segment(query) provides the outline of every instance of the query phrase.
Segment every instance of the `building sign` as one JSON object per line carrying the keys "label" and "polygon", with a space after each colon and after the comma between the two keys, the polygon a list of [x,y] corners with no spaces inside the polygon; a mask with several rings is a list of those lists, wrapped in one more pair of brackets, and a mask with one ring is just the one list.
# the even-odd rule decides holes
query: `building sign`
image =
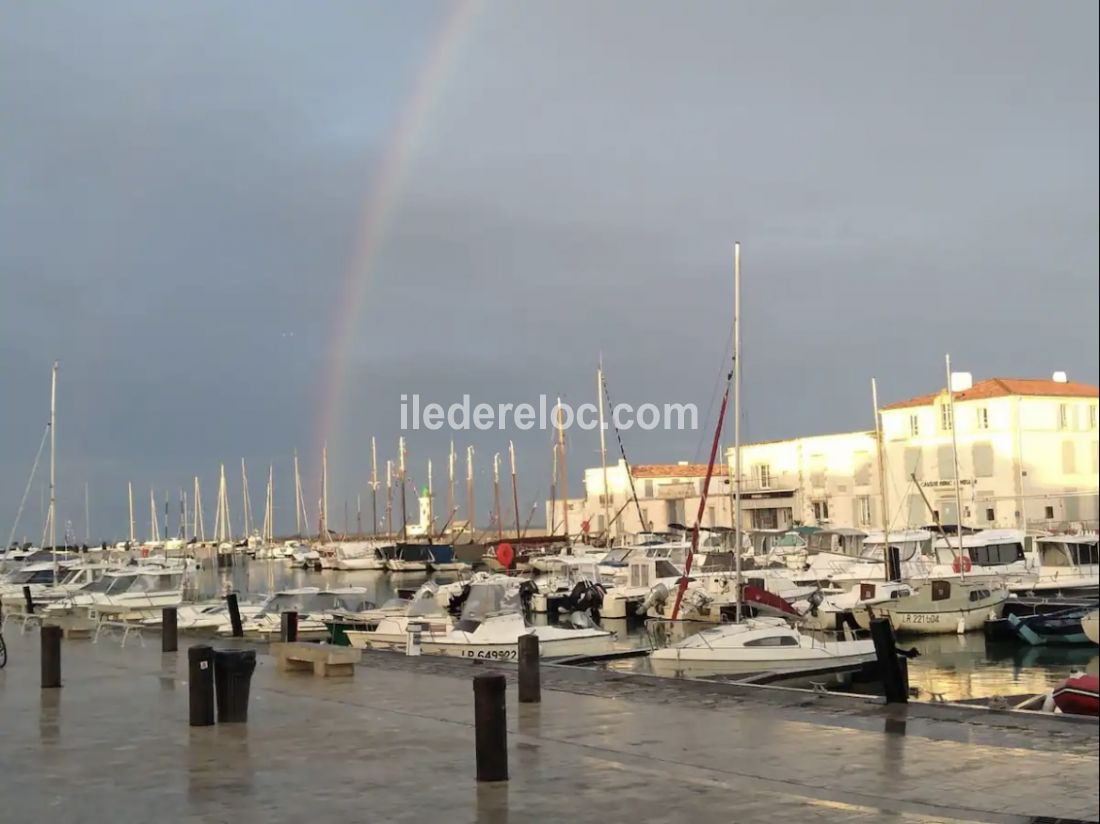
{"label": "building sign", "polygon": [[[956,483],[952,480],[937,480],[933,481],[929,481],[921,482],[920,486],[923,488],[953,488]],[[970,479],[961,479],[958,484],[961,486],[973,485],[974,481]]]}

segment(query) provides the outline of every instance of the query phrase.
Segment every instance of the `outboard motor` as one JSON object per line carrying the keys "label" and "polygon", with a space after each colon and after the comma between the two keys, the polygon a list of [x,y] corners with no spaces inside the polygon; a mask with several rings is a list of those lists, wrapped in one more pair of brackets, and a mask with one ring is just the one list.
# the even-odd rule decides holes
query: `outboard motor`
{"label": "outboard motor", "polygon": [[655,587],[652,588],[638,608],[638,614],[643,616],[648,614],[652,607],[662,607],[669,597],[669,591],[666,585],[662,583],[658,583]]}
{"label": "outboard motor", "polygon": [[519,585],[518,591],[524,612],[530,612],[531,608],[531,602],[533,597],[538,591],[537,585],[529,579],[524,579]]}
{"label": "outboard motor", "polygon": [[567,613],[581,612],[590,615],[593,620],[598,620],[606,592],[602,585],[588,581],[579,581],[564,600],[560,608],[560,612]]}
{"label": "outboard motor", "polygon": [[471,588],[469,583],[463,585],[461,591],[457,594],[451,597],[448,603],[447,610],[450,614],[456,616],[460,614],[463,606],[470,594]]}

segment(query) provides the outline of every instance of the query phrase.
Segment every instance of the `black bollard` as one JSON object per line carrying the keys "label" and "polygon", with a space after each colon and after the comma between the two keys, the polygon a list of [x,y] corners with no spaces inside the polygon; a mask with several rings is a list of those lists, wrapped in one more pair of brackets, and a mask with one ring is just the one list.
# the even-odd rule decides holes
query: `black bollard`
{"label": "black bollard", "polygon": [[29,585],[24,585],[22,589],[25,603],[25,609],[27,614],[34,614],[34,605]]}
{"label": "black bollard", "polygon": [[62,628],[58,626],[42,625],[40,633],[41,659],[41,685],[42,689],[61,688],[61,650]]}
{"label": "black bollard", "polygon": [[239,638],[243,637],[244,633],[238,603],[237,594],[230,592],[226,597],[231,622],[232,632],[232,637]]}
{"label": "black bollard", "polygon": [[176,607],[164,607],[162,610],[162,652],[176,652],[178,648],[178,616]]}
{"label": "black bollard", "polygon": [[296,642],[298,639],[298,613],[294,611],[281,612],[281,629],[280,636],[282,642]]}
{"label": "black bollard", "polygon": [[870,630],[883,682],[883,690],[887,703],[908,703],[908,689],[901,671],[892,628],[888,618],[873,618],[870,623]]}
{"label": "black bollard", "polygon": [[541,699],[540,663],[539,639],[534,633],[520,636],[518,640],[518,699],[520,703],[540,703]]}
{"label": "black bollard", "polygon": [[189,708],[190,726],[209,726],[215,724],[214,673],[214,649],[208,645],[191,646],[188,650],[189,676]]}
{"label": "black bollard", "polygon": [[476,778],[478,782],[508,781],[508,767],[505,693],[506,689],[506,677],[499,673],[489,673],[475,676],[473,680],[475,703]]}

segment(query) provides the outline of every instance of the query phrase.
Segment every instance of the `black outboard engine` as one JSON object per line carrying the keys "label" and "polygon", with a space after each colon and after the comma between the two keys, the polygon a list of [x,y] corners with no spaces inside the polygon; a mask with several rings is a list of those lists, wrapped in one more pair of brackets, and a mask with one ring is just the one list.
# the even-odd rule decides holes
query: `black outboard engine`
{"label": "black outboard engine", "polygon": [[602,585],[588,581],[579,581],[561,604],[560,611],[564,614],[580,612],[589,614],[594,620],[598,620],[603,601],[606,591]]}
{"label": "black outboard engine", "polygon": [[461,591],[457,594],[451,597],[448,603],[447,612],[454,616],[459,615],[465,602],[469,598],[471,588],[468,583],[463,585]]}
{"label": "black outboard engine", "polygon": [[537,585],[532,581],[528,579],[524,579],[519,585],[519,596],[524,612],[530,612],[532,599],[537,592]]}

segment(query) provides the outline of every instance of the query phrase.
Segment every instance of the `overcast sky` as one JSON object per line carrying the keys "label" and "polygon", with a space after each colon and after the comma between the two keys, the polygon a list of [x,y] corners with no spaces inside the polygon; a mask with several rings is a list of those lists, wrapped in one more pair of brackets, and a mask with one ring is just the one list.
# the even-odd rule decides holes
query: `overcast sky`
{"label": "overcast sky", "polygon": [[[1069,375],[1097,382],[1098,23],[1095,3],[491,3],[468,8],[439,70],[417,86],[456,10],[444,2],[0,2],[0,527],[7,536],[48,416],[50,360],[61,360],[58,436],[60,519],[83,536],[83,483],[89,483],[95,537],[125,533],[127,480],[139,491],[139,532],[147,532],[148,488],[176,491],[201,474],[210,525],[219,461],[229,465],[236,512],[240,458],[249,460],[255,513],[261,514],[267,461],[275,461],[279,527],[293,526],[291,450],[302,451],[308,500],[316,500],[319,437],[334,335],[363,220],[403,111],[418,114],[401,143],[405,158],[348,353],[347,386],[329,443],[333,518],[368,480],[370,434],[378,435],[382,457],[395,454],[400,392],[449,403],[467,391],[477,400],[521,402],[557,393],[577,403],[594,398],[596,360],[602,352],[614,401],[696,402],[708,414],[730,335],[732,241],[744,242],[744,436],[747,441],[870,427],[869,378],[878,376],[883,403],[941,387],[944,352],[976,377]],[[709,432],[624,434],[635,462],[704,458]],[[550,433],[514,433],[525,502],[548,496]],[[410,436],[413,476],[433,457],[441,495],[448,434]],[[509,433],[457,433],[458,449],[476,443],[481,483],[492,451],[506,452]],[[568,447],[573,493],[583,466],[599,463],[595,436],[577,434]],[[42,525],[37,480],[18,534],[37,539]]]}

